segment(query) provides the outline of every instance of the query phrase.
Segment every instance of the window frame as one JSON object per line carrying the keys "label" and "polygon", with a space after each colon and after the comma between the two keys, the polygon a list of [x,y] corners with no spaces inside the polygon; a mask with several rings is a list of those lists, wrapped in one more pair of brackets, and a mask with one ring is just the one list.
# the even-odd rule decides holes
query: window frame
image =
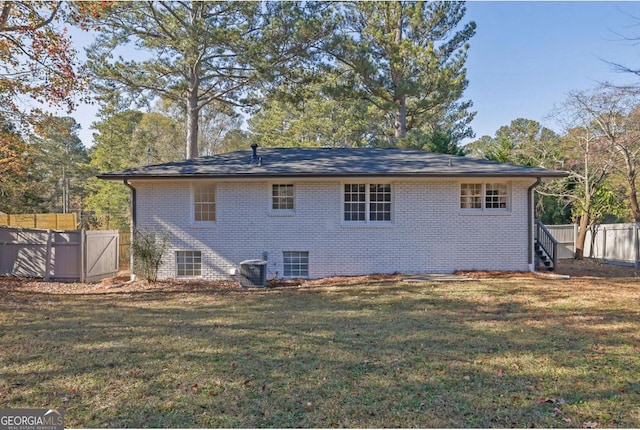
{"label": "window frame", "polygon": [[[511,182],[499,181],[488,179],[474,181],[465,181],[459,183],[458,192],[458,207],[461,213],[466,214],[503,214],[511,212],[511,203],[512,189]],[[463,195],[463,187],[466,185],[476,186],[480,185],[480,194],[467,194]],[[480,207],[463,207],[463,198],[467,198],[467,203],[472,199],[479,199]],[[490,187],[500,188],[504,187],[504,194],[488,194]],[[497,199],[499,207],[491,207],[487,204],[489,199]],[[505,202],[500,203],[501,199]]]}
{"label": "window frame", "polygon": [[[310,259],[309,255],[309,251],[282,251],[283,263],[283,278],[289,279],[298,278],[309,278]],[[291,255],[287,256],[287,254],[298,254],[294,257],[300,260],[296,263],[291,262],[287,263],[287,258],[295,258]],[[296,270],[295,275],[291,273],[287,274],[287,267],[291,271],[295,263],[296,265]]]}
{"label": "window frame", "polygon": [[[192,226],[205,227],[215,226],[217,221],[218,197],[216,183],[202,182],[204,183],[191,183],[190,188],[190,208],[191,214],[190,218]],[[213,204],[214,212],[213,210],[214,220],[196,220],[197,213],[196,206],[198,204]],[[196,199],[197,190],[202,187],[208,187],[212,188],[214,198],[213,202],[197,202]]]}
{"label": "window frame", "polygon": [[[394,221],[394,206],[395,198],[394,189],[394,185],[391,181],[386,182],[373,179],[369,180],[355,182],[351,181],[345,181],[341,183],[341,219],[342,225],[347,226],[385,227],[393,225]],[[352,212],[347,210],[347,204],[364,204],[364,219],[350,220],[346,220],[347,214]],[[347,186],[364,186],[364,200],[347,200]],[[372,220],[372,214],[386,214],[387,210],[378,211],[372,209],[372,205],[388,205],[388,220]],[[389,201],[383,200],[372,199],[372,196],[381,193],[372,189],[373,186],[381,186],[388,187],[388,191],[383,190],[381,195],[389,194]],[[361,192],[352,190],[348,192],[352,195]]]}
{"label": "window frame", "polygon": [[[203,267],[202,263],[203,259],[201,250],[176,250],[174,254],[175,262],[175,270],[176,278],[202,278],[202,271]],[[189,253],[191,261],[186,261],[187,256],[184,255],[185,261],[181,262],[180,259],[180,255],[181,253],[185,254]],[[183,267],[183,270],[191,272],[187,273],[180,274],[181,265],[188,265],[187,267]],[[196,253],[199,254],[197,258],[198,261],[196,261]],[[200,270],[196,270],[197,267]],[[196,273],[199,271],[198,275]]]}
{"label": "window frame", "polygon": [[[278,182],[273,182],[268,184],[269,200],[268,214],[271,216],[294,216],[296,211],[296,206],[297,200],[296,189],[297,189],[296,185],[292,183]],[[274,195],[275,187],[283,187],[281,186],[292,187],[292,196],[290,196],[292,200],[292,208],[274,208],[274,199],[279,198],[284,199],[289,198],[289,196],[278,196]]]}

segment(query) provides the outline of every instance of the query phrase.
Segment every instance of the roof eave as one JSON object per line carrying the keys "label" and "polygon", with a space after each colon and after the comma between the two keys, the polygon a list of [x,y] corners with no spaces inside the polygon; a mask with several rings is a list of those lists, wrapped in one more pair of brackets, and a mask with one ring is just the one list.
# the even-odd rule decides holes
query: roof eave
{"label": "roof eave", "polygon": [[557,172],[500,173],[480,172],[450,173],[372,173],[348,173],[308,174],[303,173],[271,174],[192,174],[170,175],[98,175],[96,178],[106,180],[139,180],[143,179],[160,180],[199,179],[263,179],[286,178],[334,178],[357,177],[392,177],[415,178],[456,178],[479,177],[504,178],[560,178],[568,176],[565,172]]}

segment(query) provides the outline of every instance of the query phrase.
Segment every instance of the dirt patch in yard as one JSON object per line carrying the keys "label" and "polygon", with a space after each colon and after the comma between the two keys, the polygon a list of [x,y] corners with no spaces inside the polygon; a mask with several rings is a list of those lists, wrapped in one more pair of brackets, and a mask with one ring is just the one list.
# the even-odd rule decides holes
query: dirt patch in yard
{"label": "dirt patch in yard", "polygon": [[557,270],[553,273],[568,275],[572,277],[590,278],[617,278],[640,277],[640,268],[604,263],[594,259],[585,259],[581,260],[569,259],[563,259],[559,261]]}
{"label": "dirt patch in yard", "polygon": [[[207,292],[224,293],[256,290],[242,288],[237,281],[217,281],[170,279],[151,284],[145,281],[130,281],[129,272],[123,271],[116,276],[93,284],[81,283],[45,282],[40,279],[35,279],[0,276],[0,290],[7,291],[33,292],[53,294],[101,294],[139,292],[157,292],[161,291],[172,292]],[[558,270],[550,273],[568,275],[574,278],[640,278],[640,268],[607,264],[591,259],[578,260],[566,259],[560,261]],[[339,277],[330,277],[312,280],[300,279],[279,279],[267,281],[267,289],[281,289],[303,287],[343,286],[382,282],[397,282],[403,279],[402,274],[376,274],[365,276]],[[461,272],[455,274],[473,278],[533,278],[537,275],[527,272],[472,271]]]}
{"label": "dirt patch in yard", "polygon": [[0,289],[6,291],[32,292],[54,294],[73,294],[77,295],[142,292],[157,292],[161,291],[180,292],[200,291],[204,292],[208,290],[224,291],[237,290],[239,286],[238,282],[226,281],[182,280],[170,279],[151,284],[146,281],[130,281],[130,276],[128,272],[119,272],[117,276],[105,279],[98,283],[77,283],[55,282],[46,282],[41,279],[21,278],[6,276],[0,276]]}
{"label": "dirt patch in yard", "polygon": [[557,270],[548,272],[542,271],[536,273],[526,272],[477,271],[462,271],[456,272],[456,274],[473,278],[533,278],[549,274],[567,275],[573,278],[629,278],[640,277],[640,268],[604,263],[594,259],[585,259],[581,260],[569,259],[561,259],[558,264]]}

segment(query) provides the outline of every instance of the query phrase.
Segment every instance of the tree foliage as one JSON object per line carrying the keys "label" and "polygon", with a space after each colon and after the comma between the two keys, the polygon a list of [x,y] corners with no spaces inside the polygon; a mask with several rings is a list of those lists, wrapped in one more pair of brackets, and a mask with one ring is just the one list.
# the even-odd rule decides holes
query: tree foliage
{"label": "tree foliage", "polygon": [[24,170],[28,153],[28,146],[14,125],[0,117],[0,183],[6,182],[9,175],[20,175]]}
{"label": "tree foliage", "polygon": [[338,62],[349,70],[348,80],[341,90],[351,92],[355,98],[367,100],[386,114],[388,126],[392,129],[395,143],[406,137],[413,129],[432,134],[437,129],[448,130],[456,141],[472,135],[469,123],[475,114],[469,112],[471,101],[460,102],[467,85],[465,63],[467,58],[468,42],[475,32],[475,23],[471,22],[459,27],[466,11],[462,2],[448,2],[395,1],[391,2],[356,2],[345,5],[344,16],[345,26],[329,49]]}
{"label": "tree foliage", "polygon": [[[130,147],[133,134],[144,114],[137,111],[128,110],[113,114],[93,124],[93,128],[97,131],[94,135],[94,144],[89,153],[91,166],[101,173],[132,167],[132,157]],[[95,178],[87,183],[88,196],[86,200],[86,207],[91,215],[91,225],[98,227],[109,228],[127,229],[129,221],[129,199],[130,191],[124,184],[100,180]]]}
{"label": "tree foliage", "polygon": [[95,173],[88,166],[89,159],[86,151],[78,135],[81,126],[72,117],[56,117],[49,115],[43,115],[35,125],[34,134],[30,139],[29,144],[33,151],[34,168],[39,176],[39,185],[45,187],[41,196],[47,203],[46,212],[61,212],[82,211],[86,180]]}
{"label": "tree foliage", "polygon": [[[314,3],[282,2],[206,2],[196,1],[174,2],[149,1],[141,2],[119,3],[100,20],[103,31],[88,52],[91,69],[99,79],[97,87],[104,97],[122,96],[123,92],[133,101],[143,104],[159,96],[179,104],[184,110],[187,124],[186,157],[191,158],[198,156],[199,117],[203,108],[213,103],[232,106],[242,106],[250,103],[250,95],[267,83],[272,85],[285,76],[297,59],[312,52],[321,31],[323,20],[315,13],[325,6]],[[135,59],[113,58],[113,49],[128,43],[144,53]]]}
{"label": "tree foliage", "polygon": [[31,112],[25,112],[23,104],[18,100],[26,97],[45,106],[54,106],[63,107],[70,113],[75,106],[76,96],[83,93],[86,88],[86,77],[76,58],[77,52],[72,46],[65,23],[69,23],[88,29],[90,19],[98,17],[108,6],[98,2],[83,2],[75,3],[55,1],[1,1],[0,6],[0,113],[9,121],[27,121]]}
{"label": "tree foliage", "polygon": [[41,200],[38,196],[39,187],[33,187],[34,180],[33,159],[31,155],[32,151],[28,144],[14,124],[5,120],[0,115],[0,210],[9,213],[20,213],[30,207],[35,210],[41,204]]}
{"label": "tree foliage", "polygon": [[[205,106],[201,111],[199,119],[198,150],[200,156],[209,156],[234,150],[227,147],[225,140],[227,133],[241,128],[243,124],[242,117],[237,113],[224,104],[214,102]],[[161,100],[157,103],[155,111],[171,119],[180,137],[175,142],[185,141],[187,132],[186,126],[187,124],[185,110],[180,107],[180,104],[166,100]],[[181,150],[184,158],[184,148],[176,148],[176,150]],[[245,140],[244,144],[245,148],[247,144]]]}
{"label": "tree foliage", "polygon": [[640,166],[640,104],[637,99],[640,92],[637,88],[626,88],[616,87],[609,84],[602,84],[592,90],[575,92],[570,95],[568,103],[574,114],[590,124],[604,152],[610,171],[621,176],[626,184],[629,209],[635,222],[640,222],[640,208],[637,183]]}
{"label": "tree foliage", "polygon": [[4,198],[4,207],[14,212],[33,211],[52,209],[41,195],[43,184],[37,181],[43,172],[34,169],[37,159],[37,153],[25,138],[42,121],[43,109],[54,107],[65,109],[70,114],[78,101],[86,94],[87,86],[86,76],[82,67],[77,60],[77,51],[73,48],[65,24],[77,25],[86,30],[90,28],[90,22],[108,7],[104,2],[82,2],[42,1],[0,1],[0,114],[2,125],[0,136],[0,182],[3,188],[0,192]]}
{"label": "tree foliage", "polygon": [[466,149],[469,155],[476,158],[482,158],[495,161],[512,163],[525,165],[555,168],[561,160],[562,154],[558,151],[559,136],[552,130],[543,126],[538,121],[518,117],[507,126],[502,126],[496,131],[495,136],[483,136],[479,139],[466,145]]}
{"label": "tree foliage", "polygon": [[253,140],[262,146],[275,147],[308,147],[318,146],[341,147],[381,146],[388,145],[384,135],[385,131],[382,125],[384,119],[381,113],[366,101],[346,97],[342,98],[332,92],[339,78],[338,74],[326,73],[321,80],[317,80],[298,90],[295,98],[274,97],[267,100],[260,111],[248,120]]}

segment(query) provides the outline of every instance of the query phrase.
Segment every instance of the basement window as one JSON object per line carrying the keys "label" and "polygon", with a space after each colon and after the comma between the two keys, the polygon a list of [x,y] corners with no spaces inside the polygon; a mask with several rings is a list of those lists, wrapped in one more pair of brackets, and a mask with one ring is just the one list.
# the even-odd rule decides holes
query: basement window
{"label": "basement window", "polygon": [[284,269],[283,276],[287,278],[305,278],[309,276],[309,251],[283,251],[283,261]]}
{"label": "basement window", "polygon": [[202,260],[201,251],[176,251],[176,259],[177,277],[201,277],[202,273]]}

